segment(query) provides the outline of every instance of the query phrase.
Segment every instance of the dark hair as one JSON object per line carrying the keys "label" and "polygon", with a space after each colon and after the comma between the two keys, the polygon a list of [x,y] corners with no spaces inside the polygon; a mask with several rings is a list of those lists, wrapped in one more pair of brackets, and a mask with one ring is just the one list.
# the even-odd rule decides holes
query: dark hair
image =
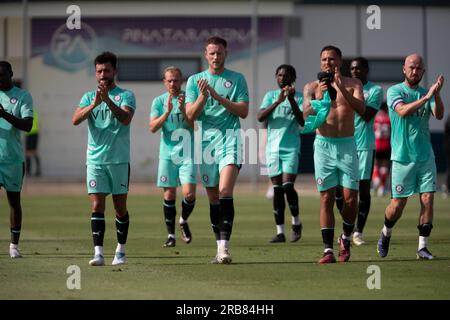
{"label": "dark hair", "polygon": [[296,79],[296,72],[295,68],[291,65],[285,64],[283,64],[277,67],[275,75],[279,74],[278,73],[281,69],[285,69],[287,74],[290,76],[294,83]]}
{"label": "dark hair", "polygon": [[227,42],[226,40],[222,38],[217,36],[213,36],[213,37],[208,38],[206,42],[205,47],[209,45],[210,44],[221,45],[219,44],[223,45],[226,50],[227,46]]}
{"label": "dark hair", "polygon": [[7,61],[0,61],[0,66],[6,69],[11,75],[11,77],[13,73],[11,64]]}
{"label": "dark hair", "polygon": [[95,66],[99,64],[111,63],[114,69],[117,69],[117,57],[114,53],[106,51],[102,53],[95,58],[94,63]]}
{"label": "dark hair", "polygon": [[325,46],[321,51],[320,54],[321,54],[325,51],[335,51],[335,53],[340,57],[338,58],[342,58],[342,53],[340,49],[336,47],[331,45],[329,45]]}
{"label": "dark hair", "polygon": [[368,70],[369,70],[369,64],[367,59],[363,57],[357,57],[352,60],[352,62],[354,61],[359,62],[362,66]]}

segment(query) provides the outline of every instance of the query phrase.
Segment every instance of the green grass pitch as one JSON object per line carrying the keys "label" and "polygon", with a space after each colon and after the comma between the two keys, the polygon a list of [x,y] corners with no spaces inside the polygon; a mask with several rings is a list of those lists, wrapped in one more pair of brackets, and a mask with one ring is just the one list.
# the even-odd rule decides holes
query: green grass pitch
{"label": "green grass pitch", "polygon": [[[275,233],[271,202],[261,194],[242,193],[235,195],[236,214],[230,250],[233,258],[232,265],[209,265],[216,251],[216,246],[209,222],[209,207],[205,196],[198,196],[196,207],[190,219],[193,241],[187,246],[180,238],[180,231],[177,227],[177,246],[173,248],[162,248],[166,235],[163,219],[161,195],[129,196],[130,228],[127,246],[128,264],[118,267],[110,266],[116,244],[112,198],[107,198],[105,250],[107,266],[103,267],[91,267],[87,264],[93,253],[90,225],[90,204],[87,196],[26,195],[22,199],[24,215],[20,247],[24,258],[13,260],[8,256],[9,234],[9,212],[4,191],[0,192],[0,299],[206,299],[284,299],[450,299],[450,199],[443,199],[439,193],[435,196],[435,219],[429,247],[437,259],[430,261],[418,261],[415,256],[418,240],[417,222],[419,205],[417,195],[410,199],[402,217],[395,227],[388,257],[381,259],[376,252],[376,244],[383,221],[384,211],[389,199],[373,197],[372,206],[365,232],[366,244],[360,247],[353,246],[351,261],[345,264],[317,265],[323,249],[319,223],[319,198],[315,196],[303,196],[299,189],[301,216],[304,226],[303,237],[298,243],[268,244]],[[79,265],[81,289],[68,290],[67,284],[69,265]],[[380,289],[368,289],[367,281],[372,274],[367,271],[372,264],[380,268]],[[340,234],[341,219],[337,214],[335,238]],[[288,208],[286,214],[287,230],[289,230],[290,216]],[[180,213],[180,201],[177,201],[177,221]]]}

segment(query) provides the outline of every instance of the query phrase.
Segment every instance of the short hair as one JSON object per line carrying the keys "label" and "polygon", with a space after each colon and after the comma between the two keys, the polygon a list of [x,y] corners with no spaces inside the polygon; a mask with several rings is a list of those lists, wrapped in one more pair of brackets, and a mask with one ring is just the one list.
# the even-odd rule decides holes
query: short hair
{"label": "short hair", "polygon": [[13,73],[11,64],[7,61],[0,61],[0,65],[3,69],[4,68],[12,75]]}
{"label": "short hair", "polygon": [[226,50],[227,46],[227,42],[226,40],[222,38],[217,36],[213,36],[213,37],[208,38],[206,42],[205,47],[206,47],[210,44],[219,45],[223,45]]}
{"label": "short hair", "polygon": [[278,73],[281,69],[285,69],[287,73],[288,74],[290,75],[294,82],[295,82],[296,78],[296,72],[295,68],[291,65],[287,64],[283,64],[277,67],[275,75],[279,74]]}
{"label": "short hair", "polygon": [[168,66],[170,67],[166,67],[163,72],[163,79],[165,79],[165,74],[168,72],[178,72],[181,78],[182,76],[182,72],[179,67],[173,66]]}
{"label": "short hair", "polygon": [[353,59],[352,58],[352,62],[354,61],[359,62],[362,66],[368,70],[369,70],[369,63],[367,59],[363,57],[357,57]]}
{"label": "short hair", "polygon": [[340,57],[338,58],[342,58],[342,53],[340,49],[336,47],[331,45],[328,45],[326,46],[321,50],[320,55],[325,51],[335,51],[335,53]]}
{"label": "short hair", "polygon": [[99,64],[111,63],[114,69],[117,69],[117,57],[114,53],[107,51],[106,51],[97,56],[94,61],[94,66],[98,65]]}

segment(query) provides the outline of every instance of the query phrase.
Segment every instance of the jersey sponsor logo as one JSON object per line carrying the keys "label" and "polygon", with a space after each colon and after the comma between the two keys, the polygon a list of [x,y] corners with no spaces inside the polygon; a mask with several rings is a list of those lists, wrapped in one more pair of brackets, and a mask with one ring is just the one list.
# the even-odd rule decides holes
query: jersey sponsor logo
{"label": "jersey sponsor logo", "polygon": [[12,104],[16,104],[18,100],[16,97],[12,97],[10,100],[11,105]]}
{"label": "jersey sponsor logo", "polygon": [[167,176],[164,176],[164,175],[160,177],[160,181],[164,183],[167,182],[167,178],[168,180]]}
{"label": "jersey sponsor logo", "polygon": [[208,182],[209,180],[209,176],[206,174],[204,174],[202,178],[204,182]]}
{"label": "jersey sponsor logo", "polygon": [[224,83],[224,87],[227,88],[231,88],[233,83],[229,80],[226,80]]}
{"label": "jersey sponsor logo", "polygon": [[117,102],[121,100],[121,99],[120,95],[116,95],[115,97],[114,95],[114,101],[116,101]]}
{"label": "jersey sponsor logo", "polygon": [[396,185],[395,188],[396,192],[400,194],[404,192],[404,186],[402,185]]}
{"label": "jersey sponsor logo", "polygon": [[89,185],[91,188],[95,188],[97,185],[97,184],[96,180],[91,180],[89,181]]}
{"label": "jersey sponsor logo", "polygon": [[322,178],[319,177],[319,179],[318,177],[316,181],[318,185],[323,185],[323,181],[324,182]]}

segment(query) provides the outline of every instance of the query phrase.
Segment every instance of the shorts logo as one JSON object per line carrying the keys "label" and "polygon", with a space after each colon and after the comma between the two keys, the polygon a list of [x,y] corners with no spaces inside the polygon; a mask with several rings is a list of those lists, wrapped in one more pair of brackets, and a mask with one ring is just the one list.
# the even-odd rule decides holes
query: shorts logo
{"label": "shorts logo", "polygon": [[204,182],[208,182],[209,180],[209,176],[205,174],[203,176],[203,180]]}
{"label": "shorts logo", "polygon": [[229,80],[226,80],[224,84],[225,88],[231,88],[232,84],[233,83]]}
{"label": "shorts logo", "polygon": [[114,98],[114,102],[115,100],[116,102],[121,100],[121,99],[120,95],[116,95]]}
{"label": "shorts logo", "polygon": [[10,99],[10,103],[12,104],[16,104],[18,100],[17,98],[13,97]]}
{"label": "shorts logo", "polygon": [[316,180],[318,185],[322,185],[323,183],[323,179],[319,177],[320,178],[316,178],[318,179]]}
{"label": "shorts logo", "polygon": [[89,181],[89,185],[91,188],[95,188],[97,185],[96,180],[91,180]]}
{"label": "shorts logo", "polygon": [[160,181],[164,183],[167,182],[167,176],[161,176],[160,179]]}
{"label": "shorts logo", "polygon": [[404,189],[405,188],[401,185],[396,185],[395,189],[397,193],[403,193]]}

